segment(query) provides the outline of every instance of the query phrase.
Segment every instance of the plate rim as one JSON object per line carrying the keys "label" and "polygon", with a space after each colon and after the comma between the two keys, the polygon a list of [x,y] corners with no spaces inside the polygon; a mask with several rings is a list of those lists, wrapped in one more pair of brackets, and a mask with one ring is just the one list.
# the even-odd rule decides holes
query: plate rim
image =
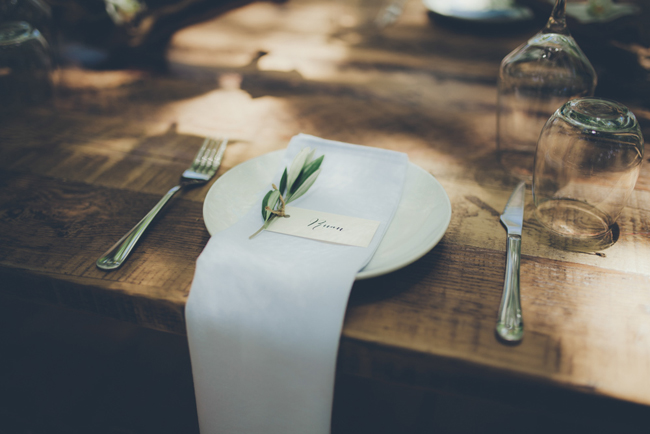
{"label": "plate rim", "polygon": [[[451,202],[446,191],[440,182],[430,173],[421,167],[409,161],[409,167],[420,171],[424,174],[430,177],[440,190],[444,197],[445,207],[446,213],[444,217],[444,227],[440,230],[440,234],[432,239],[423,249],[416,254],[408,257],[410,258],[400,262],[390,267],[385,267],[367,271],[361,270],[357,273],[356,280],[361,280],[369,278],[376,277],[396,271],[409,265],[420,259],[432,250],[440,241],[446,233],[450,223],[452,213]],[[390,229],[390,224],[388,229]]]}
{"label": "plate rim", "polygon": [[[452,212],[451,202],[446,191],[440,182],[430,173],[421,167],[409,161],[408,166],[409,169],[419,171],[423,174],[429,177],[440,191],[444,201],[445,215],[441,218],[442,224],[439,235],[435,237],[420,250],[419,248],[416,254],[408,256],[406,260],[399,261],[392,265],[368,270],[365,270],[368,264],[356,274],[355,280],[363,280],[384,275],[396,271],[409,265],[421,258],[433,249],[440,241],[447,231],[451,220]],[[204,225],[210,236],[214,235],[211,231],[206,216],[208,213],[208,199],[222,178],[234,169],[252,161],[273,155],[279,155],[287,150],[281,149],[262,154],[242,162],[231,168],[219,177],[215,181],[210,187],[203,202],[202,213]],[[389,224],[387,231],[391,228]]]}
{"label": "plate rim", "polygon": [[468,12],[465,14],[455,13],[451,13],[452,9],[439,8],[435,0],[422,0],[423,6],[430,12],[447,18],[461,21],[478,23],[501,24],[529,21],[533,18],[533,14],[529,7],[523,6],[513,6],[501,9],[494,9],[491,11],[500,11],[501,14],[495,13],[493,14],[477,12]]}

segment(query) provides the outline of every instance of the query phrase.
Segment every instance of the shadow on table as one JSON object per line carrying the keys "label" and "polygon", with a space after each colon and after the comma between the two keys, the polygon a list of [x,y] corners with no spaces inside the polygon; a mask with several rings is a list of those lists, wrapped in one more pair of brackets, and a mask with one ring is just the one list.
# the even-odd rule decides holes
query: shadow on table
{"label": "shadow on table", "polygon": [[[52,306],[25,303],[0,296],[0,408],[0,432],[11,434],[74,434],[78,433],[119,434],[199,434],[189,356],[186,337],[141,328],[134,325]],[[524,409],[480,398],[436,393],[430,390],[339,374],[336,379],[332,428],[332,434],[455,434],[500,433],[516,427],[527,434],[570,434],[586,432],[601,434],[616,432],[616,414],[602,415],[605,420],[591,420]],[[646,429],[627,424],[624,431],[631,434],[646,433]]]}

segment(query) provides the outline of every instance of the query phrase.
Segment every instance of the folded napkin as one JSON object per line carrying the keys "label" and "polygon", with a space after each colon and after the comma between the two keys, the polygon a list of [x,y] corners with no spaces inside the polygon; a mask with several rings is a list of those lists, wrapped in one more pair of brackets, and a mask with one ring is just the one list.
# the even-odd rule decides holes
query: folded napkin
{"label": "folded napkin", "polygon": [[235,225],[213,236],[198,259],[194,279],[186,307],[186,321],[201,433],[284,434],[329,434],[335,370],[340,335],[349,294],[357,272],[368,263],[380,242],[398,206],[403,189],[408,159],[401,153],[325,140],[301,134],[291,140],[274,182],[279,185],[280,175],[302,148],[316,148],[316,156],[325,155],[319,178],[306,194],[293,202],[290,206],[378,221],[380,225],[370,245],[366,248],[341,245],[264,231],[252,239],[248,238],[262,226],[261,207],[256,206]]}

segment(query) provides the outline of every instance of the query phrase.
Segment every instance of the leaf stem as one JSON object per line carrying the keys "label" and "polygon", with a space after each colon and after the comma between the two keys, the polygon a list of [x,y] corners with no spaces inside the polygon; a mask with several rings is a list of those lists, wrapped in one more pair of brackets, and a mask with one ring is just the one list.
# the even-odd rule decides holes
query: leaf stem
{"label": "leaf stem", "polygon": [[[281,204],[280,210],[271,209],[268,205],[264,208],[271,213],[268,218],[260,229],[248,238],[251,239],[257,235],[263,230],[266,229],[274,218],[279,217],[287,218],[291,215],[285,214],[285,210],[286,204],[284,198],[280,192],[279,197]],[[276,184],[272,184],[272,187],[277,190]]]}
{"label": "leaf stem", "polygon": [[262,226],[261,228],[249,237],[250,240],[261,232],[268,227],[271,222],[276,216],[275,214],[274,214],[269,217],[269,218]]}

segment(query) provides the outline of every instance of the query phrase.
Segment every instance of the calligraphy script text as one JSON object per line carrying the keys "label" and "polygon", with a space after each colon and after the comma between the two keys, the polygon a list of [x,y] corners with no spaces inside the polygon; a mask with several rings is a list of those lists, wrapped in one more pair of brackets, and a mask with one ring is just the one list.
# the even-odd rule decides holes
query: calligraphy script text
{"label": "calligraphy script text", "polygon": [[313,220],[306,226],[311,227],[312,227],[312,230],[319,228],[324,229],[330,229],[340,231],[341,231],[345,230],[341,227],[332,225],[328,225],[326,220],[322,220],[317,218]]}

